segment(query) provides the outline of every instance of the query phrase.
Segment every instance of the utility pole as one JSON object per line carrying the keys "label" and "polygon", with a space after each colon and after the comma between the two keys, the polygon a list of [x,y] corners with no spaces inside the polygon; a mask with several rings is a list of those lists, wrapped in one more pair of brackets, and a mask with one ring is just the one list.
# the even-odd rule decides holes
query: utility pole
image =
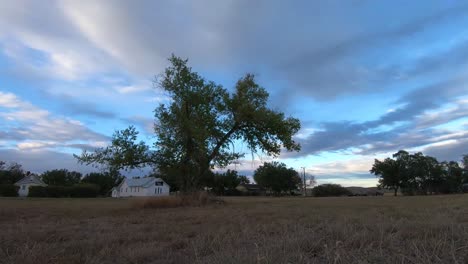
{"label": "utility pole", "polygon": [[305,198],[306,194],[306,187],[305,172],[305,167],[301,167],[303,170],[303,195]]}

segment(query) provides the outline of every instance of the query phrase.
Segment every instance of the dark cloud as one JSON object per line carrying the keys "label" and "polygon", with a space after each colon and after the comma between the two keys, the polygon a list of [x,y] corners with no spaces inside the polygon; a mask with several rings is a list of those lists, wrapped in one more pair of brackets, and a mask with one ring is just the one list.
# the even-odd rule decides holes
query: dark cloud
{"label": "dark cloud", "polygon": [[464,137],[466,138],[447,144],[438,146],[434,146],[424,149],[424,154],[431,156],[437,157],[439,161],[460,161],[463,155],[468,154],[468,136]]}
{"label": "dark cloud", "polygon": [[88,102],[81,102],[69,96],[59,96],[62,98],[58,99],[62,104],[63,112],[73,116],[83,116],[95,118],[108,119],[112,119],[117,118],[116,113],[110,111],[102,110],[100,106],[94,103]]}
{"label": "dark cloud", "polygon": [[[311,155],[326,151],[342,151],[353,148],[358,148],[357,154],[366,155],[422,146],[444,140],[463,140],[468,138],[468,133],[462,132],[455,133],[450,131],[433,128],[434,126],[441,125],[467,116],[468,111],[466,103],[463,101],[456,103],[457,98],[466,95],[463,80],[451,80],[415,90],[405,95],[396,102],[402,106],[376,120],[359,123],[349,121],[321,123],[319,128],[305,139],[299,139],[302,149],[300,153],[284,153],[281,157],[294,157]],[[447,110],[442,108],[448,103],[456,104]],[[382,126],[387,126],[386,130]]]}
{"label": "dark cloud", "polygon": [[35,173],[41,173],[47,170],[65,168],[69,170],[79,171],[85,173],[96,171],[96,169],[91,167],[78,164],[76,159],[70,154],[46,150],[26,151],[22,151],[11,149],[0,149],[0,160],[4,161],[13,162],[17,162],[24,165],[23,166],[24,169]]}

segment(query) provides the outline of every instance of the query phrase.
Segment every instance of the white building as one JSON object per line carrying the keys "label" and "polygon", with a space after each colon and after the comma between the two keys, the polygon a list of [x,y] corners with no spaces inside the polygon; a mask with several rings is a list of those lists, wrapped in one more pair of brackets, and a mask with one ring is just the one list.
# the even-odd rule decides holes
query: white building
{"label": "white building", "polygon": [[121,184],[116,187],[112,188],[112,197],[128,197],[137,196],[141,197],[148,196],[165,196],[169,195],[170,190],[170,186],[160,178],[148,177],[141,178],[125,178]]}
{"label": "white building", "polygon": [[14,184],[17,186],[19,186],[18,195],[22,197],[28,196],[30,186],[47,186],[37,175],[31,174],[27,176],[26,176]]}

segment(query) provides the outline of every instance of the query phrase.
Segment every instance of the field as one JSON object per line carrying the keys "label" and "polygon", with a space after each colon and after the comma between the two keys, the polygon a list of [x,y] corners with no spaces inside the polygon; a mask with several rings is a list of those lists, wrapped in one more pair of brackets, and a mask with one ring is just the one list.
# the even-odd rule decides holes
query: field
{"label": "field", "polygon": [[445,196],[409,197],[278,198],[224,198],[225,203],[206,206],[164,209],[139,209],[134,206],[135,200],[106,198],[98,199],[0,199],[0,263],[7,263],[192,263],[468,263],[468,195]]}

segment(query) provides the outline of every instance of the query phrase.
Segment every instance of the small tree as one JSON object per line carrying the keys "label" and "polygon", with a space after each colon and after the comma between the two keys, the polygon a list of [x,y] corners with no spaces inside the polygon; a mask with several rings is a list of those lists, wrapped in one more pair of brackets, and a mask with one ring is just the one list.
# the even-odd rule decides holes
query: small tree
{"label": "small tree", "polygon": [[293,190],[297,190],[301,185],[301,179],[297,171],[292,168],[287,168],[285,164],[275,161],[270,163],[266,162],[261,166],[255,170],[254,175],[254,179],[256,183],[278,195],[284,192],[289,192]]}

